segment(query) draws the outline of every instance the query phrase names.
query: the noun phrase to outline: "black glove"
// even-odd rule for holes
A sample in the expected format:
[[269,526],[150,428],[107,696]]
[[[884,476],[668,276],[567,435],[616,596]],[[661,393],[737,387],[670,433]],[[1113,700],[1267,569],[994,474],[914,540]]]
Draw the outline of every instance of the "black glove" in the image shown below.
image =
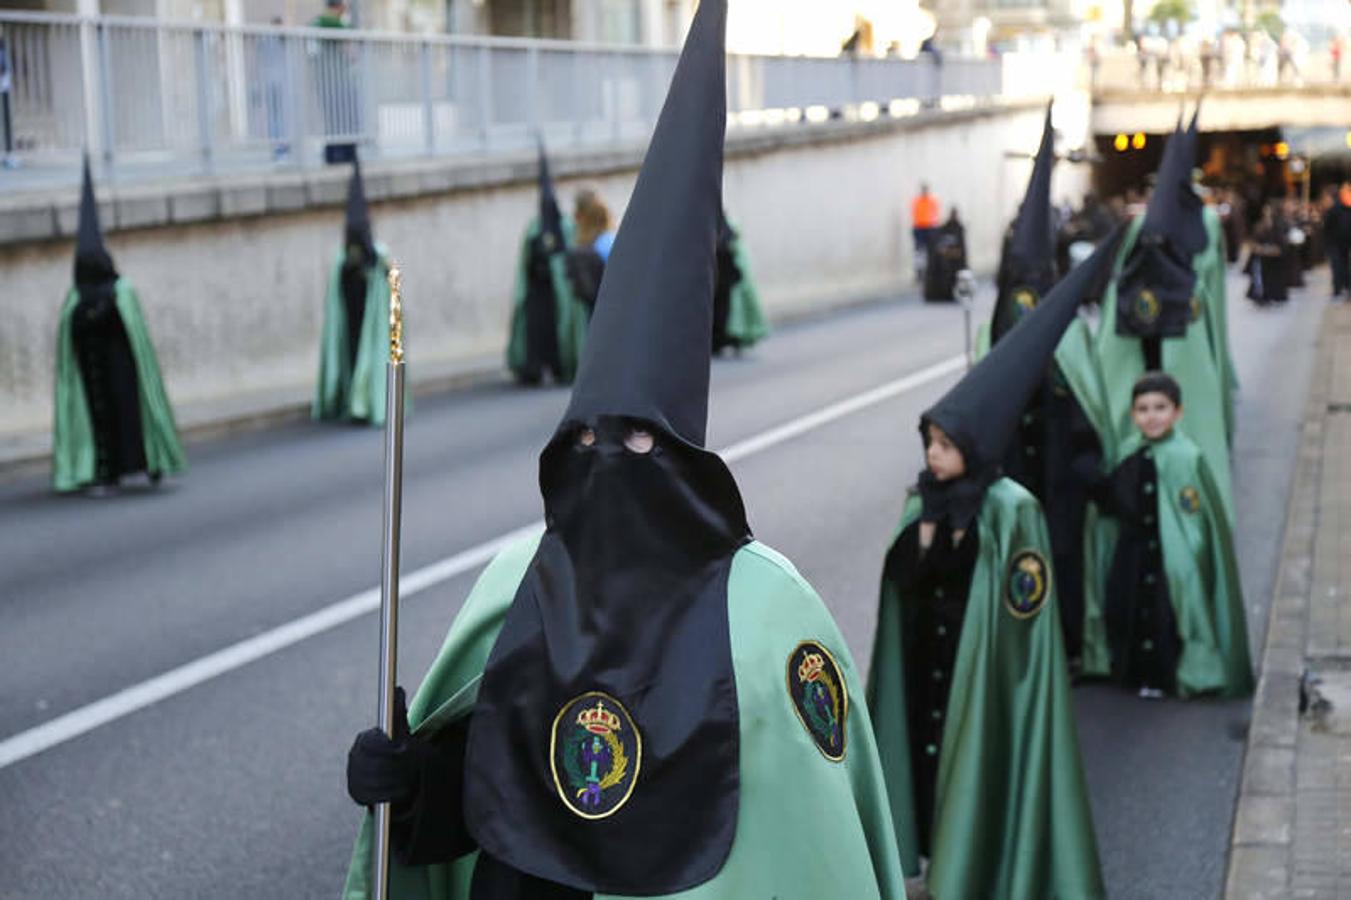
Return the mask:
[[357,736],[348,754],[347,783],[349,796],[358,804],[368,806],[387,802],[397,806],[405,806],[412,802],[419,790],[424,764],[432,751],[425,741],[409,733],[404,690],[400,687],[395,690],[394,735],[389,737],[379,727],[365,730]]
[[921,472],[918,481],[918,492],[922,503],[920,521],[928,523],[938,523],[948,516],[950,497],[949,484],[941,481],[927,468]]

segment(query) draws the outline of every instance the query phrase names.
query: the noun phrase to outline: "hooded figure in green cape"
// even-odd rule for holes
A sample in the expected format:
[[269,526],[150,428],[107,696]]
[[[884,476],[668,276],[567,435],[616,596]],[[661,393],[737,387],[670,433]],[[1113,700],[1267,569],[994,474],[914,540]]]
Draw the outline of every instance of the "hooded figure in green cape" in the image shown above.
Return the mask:
[[561,214],[542,141],[539,148],[539,213],[526,230],[519,257],[506,362],[519,382],[537,385],[547,373],[560,383],[572,382],[584,346],[591,304],[599,287],[599,268],[569,252],[573,242],[573,223]]
[[1183,396],[1175,379],[1160,372],[1143,375],[1130,392],[1137,433],[1124,444],[1123,458],[1094,488],[1097,510],[1089,539],[1098,561],[1096,579],[1088,591],[1084,662],[1089,673],[1107,675],[1147,696],[1162,694],[1244,696],[1253,690],[1243,597],[1231,530],[1218,485],[1203,454],[1176,424],[1181,417]]
[[1109,240],[1054,288],[920,421],[928,465],[907,503],[898,535],[885,561],[868,695],[896,831],[908,877],[920,875],[920,856],[928,857],[926,884],[935,900],[978,898],[1099,898],[1105,896],[1073,718],[1049,536],[1036,497],[998,471],[1026,404],[1042,380],[1047,363],[1102,267],[1110,265],[1113,246]]
[[[844,641],[818,596],[785,558],[752,539],[737,485],[721,458],[705,449],[715,262],[725,123],[725,0],[705,0],[699,6],[616,242],[569,407],[539,462],[546,528],[502,552],[481,576],[409,709],[408,726],[391,739],[377,729],[360,734],[348,757],[348,791],[358,803],[392,802],[395,898],[612,898],[646,896],[740,900],[751,897],[904,898],[902,875],[861,682]],[[353,855],[345,897],[369,896],[369,823]]]
[[759,300],[759,294],[750,269],[747,254],[739,231],[722,210],[720,214],[717,247],[717,277],[714,297],[712,346],[715,355],[728,347],[738,351],[756,344],[768,335],[769,331]]
[[[1205,453],[1221,495],[1221,507],[1233,522],[1230,451],[1229,373],[1218,367],[1207,310],[1224,299],[1200,296],[1208,290],[1200,281],[1192,262],[1209,244],[1201,203],[1190,182],[1194,144],[1178,123],[1178,130],[1168,143],[1146,214],[1132,222],[1122,243],[1116,276],[1103,295],[1103,317],[1095,342],[1102,383],[1109,386],[1131,385],[1146,371],[1164,371],[1177,379],[1189,401],[1188,432]],[[1129,440],[1133,432],[1129,391],[1111,390],[1107,396],[1111,443],[1105,456],[1111,465],[1123,456],[1121,442]]]
[[[1023,414],[1012,443],[1003,461],[1003,473],[1034,493],[1044,508],[1051,540],[1058,587],[1057,596],[1068,656],[1074,666],[1080,654],[1083,616],[1083,533],[1088,494],[1084,486],[1099,470],[1102,452],[1094,422],[1104,403],[1091,351],[1088,328],[1082,317],[1074,317]],[[999,291],[992,319],[978,345],[983,354],[991,343],[1003,339],[1058,281],[1051,209],[1051,179],[1055,158],[1051,111],[1048,107],[1042,138],[1024,199],[1004,247],[998,278]],[[1097,300],[1097,289],[1084,298],[1085,302]]]
[[56,490],[65,492],[96,485],[115,486],[123,475],[144,471],[156,482],[164,475],[184,471],[186,464],[152,342],[133,286],[118,273],[105,246],[99,223],[89,164],[85,158],[74,270],[74,283],[65,300],[58,330],[53,443],[53,482]]
[[373,426],[383,426],[386,412],[385,360],[389,343],[389,262],[386,248],[374,241],[359,161],[354,163],[349,185],[343,247],[334,263],[328,286],[321,340],[318,385],[311,413],[316,420],[363,421]]
[[[1225,416],[1226,435],[1232,447],[1235,425],[1235,394],[1239,385],[1236,368],[1233,359],[1228,325],[1227,270],[1228,251],[1223,224],[1218,213],[1211,205],[1202,203],[1202,217],[1206,238],[1204,248],[1192,259],[1197,278],[1196,298],[1206,325],[1210,349],[1217,369],[1222,375],[1222,410]],[[1199,150],[1199,104],[1194,111],[1187,133],[1189,148],[1185,159],[1195,159]],[[1197,170],[1193,170],[1192,191],[1198,191]]]

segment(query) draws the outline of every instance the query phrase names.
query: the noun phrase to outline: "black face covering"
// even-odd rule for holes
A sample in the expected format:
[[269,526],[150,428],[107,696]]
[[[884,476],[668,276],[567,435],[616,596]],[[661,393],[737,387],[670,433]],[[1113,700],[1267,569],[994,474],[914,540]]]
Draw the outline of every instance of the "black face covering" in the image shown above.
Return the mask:
[[1142,231],[1134,248],[1118,279],[1116,326],[1118,334],[1144,338],[1172,338],[1184,336],[1192,317],[1192,301],[1196,278],[1194,269],[1176,256],[1167,240],[1158,234]]
[[[466,767],[466,821],[480,847],[518,870],[579,889],[626,895],[661,895],[693,887],[717,874],[730,851],[739,805],[739,718],[727,615],[727,583],[733,555],[750,537],[739,492],[720,458],[646,424],[615,416],[590,421],[596,440],[588,447],[579,442],[583,422],[565,422],[540,461],[548,527],[488,661],[470,731]],[[635,453],[623,444],[634,426],[652,432],[656,443],[649,453]],[[595,718],[600,735],[578,723]]]

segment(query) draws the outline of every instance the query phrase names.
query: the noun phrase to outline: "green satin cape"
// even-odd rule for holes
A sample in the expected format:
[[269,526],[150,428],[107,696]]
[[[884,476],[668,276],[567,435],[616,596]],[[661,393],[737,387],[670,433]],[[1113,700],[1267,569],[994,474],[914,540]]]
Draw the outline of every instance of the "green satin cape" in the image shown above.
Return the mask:
[[[96,449],[93,429],[74,345],[72,317],[79,300],[78,290],[72,288],[65,299],[59,323],[54,408],[53,461],[53,487],[65,493],[94,482]],[[186,461],[162,379],[153,345],[134,290],[126,279],[119,278],[115,287],[115,304],[127,335],[137,371],[144,449],[148,472],[168,475],[185,471]]]
[[[575,376],[585,343],[590,313],[574,290],[568,274],[566,253],[561,250],[550,256],[549,265],[556,306],[556,330],[560,364],[563,370],[558,376],[566,383],[570,383]],[[509,370],[520,375],[528,367],[526,302],[531,246],[540,229],[539,219],[534,219],[529,225],[523,238],[518,259],[506,360]],[[562,221],[566,248],[573,244],[575,226],[566,216]]]
[[388,358],[390,289],[388,283],[389,262],[386,247],[376,244],[377,261],[368,271],[366,300],[355,363],[351,364],[348,358],[348,331],[350,327],[342,299],[341,277],[346,249],[339,251],[331,271],[325,304],[325,313],[321,337],[318,381],[311,416],[316,420],[363,420],[374,426],[383,426],[386,413],[386,362]]
[[1198,298],[1203,304],[1211,352],[1217,369],[1223,376],[1221,385],[1227,437],[1232,447],[1235,425],[1235,394],[1239,385],[1230,342],[1227,311],[1227,254],[1223,230],[1219,217],[1212,207],[1206,206],[1202,211],[1208,237],[1207,248],[1193,259],[1198,281]]
[[[1029,618],[1016,618],[1005,601],[1011,559],[1023,550],[1035,550],[1048,564],[1052,556],[1044,519],[1034,496],[1010,479],[1001,478],[989,488],[978,519],[979,548],[954,668],[940,759],[928,886],[935,900],[1042,900],[1083,900],[1105,896],[1076,734],[1053,576],[1043,606]],[[906,705],[902,602],[909,602],[893,582],[883,579],[869,686],[869,699],[895,827],[907,875],[919,874]],[[900,531],[919,517],[919,498],[909,497]]]
[[[1254,690],[1242,589],[1229,519],[1222,511],[1220,492],[1205,457],[1194,442],[1176,428],[1171,435],[1150,447],[1157,474],[1158,520],[1166,580],[1183,647],[1177,673],[1177,691],[1183,697],[1214,692],[1224,696],[1245,696]],[[1109,675],[1111,662],[1104,617],[1106,581],[1111,569],[1118,531],[1114,520],[1091,507],[1085,535],[1088,552],[1083,659],[1086,674]],[[1125,457],[1139,449],[1144,440],[1138,436],[1125,447]],[[1193,493],[1200,503],[1192,512],[1182,498]]]
[[751,271],[745,246],[738,230],[733,226],[734,237],[731,242],[731,249],[735,266],[740,273],[740,278],[730,292],[727,326],[727,334],[737,347],[743,348],[751,346],[768,336],[769,328],[763,313],[758,290]]
[[[1211,298],[1206,283],[1198,276],[1197,296],[1206,312],[1191,324],[1183,337],[1162,340],[1161,358],[1163,369],[1180,383],[1188,433],[1207,457],[1227,520],[1233,523],[1233,509],[1229,433],[1232,414],[1227,412],[1228,376],[1217,366],[1206,316],[1221,303]],[[1105,314],[1096,334],[1095,347],[1109,414],[1111,444],[1105,446],[1104,459],[1109,466],[1114,466],[1129,454],[1125,449],[1137,433],[1131,418],[1131,387],[1144,372],[1144,359],[1140,338],[1119,335],[1115,326],[1117,284],[1114,278],[1104,293],[1102,308]],[[1117,275],[1135,243],[1143,218],[1137,217],[1124,239],[1116,265]]]
[[[831,898],[904,900],[903,878],[870,720],[851,655],[825,605],[786,559],[758,542],[743,547],[733,560],[728,587],[728,613],[740,719],[740,801],[736,833],[729,857],[717,877],[693,889],[667,896],[681,900],[742,900],[775,897],[785,900]],[[485,663],[539,541],[536,535],[505,549],[485,570],[452,625],[442,649],[409,707],[409,722],[416,733],[433,733],[472,710]],[[846,757],[838,763],[826,759],[801,723],[788,693],[786,674],[789,656],[804,639],[818,641],[832,653],[844,676],[849,699]],[[401,900],[466,900],[475,854],[446,865],[393,868],[391,897]],[[370,815],[361,827],[348,872],[344,900],[369,898]],[[541,752],[547,752],[547,735],[542,735]]]

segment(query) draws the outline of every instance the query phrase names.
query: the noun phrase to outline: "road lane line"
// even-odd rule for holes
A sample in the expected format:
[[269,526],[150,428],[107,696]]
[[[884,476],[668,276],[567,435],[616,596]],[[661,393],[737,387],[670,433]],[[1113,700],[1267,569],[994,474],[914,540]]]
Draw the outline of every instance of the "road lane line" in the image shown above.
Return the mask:
[[[0,741],[0,770],[215,678],[377,610],[380,603],[379,587],[364,591],[117,692]],[[793,439],[825,425],[960,371],[966,363],[963,356],[955,356],[857,395],[829,405],[727,447],[719,453],[729,463],[741,460]],[[404,575],[400,582],[401,597],[405,599],[486,564],[505,547],[543,527],[543,521],[537,521]]]

